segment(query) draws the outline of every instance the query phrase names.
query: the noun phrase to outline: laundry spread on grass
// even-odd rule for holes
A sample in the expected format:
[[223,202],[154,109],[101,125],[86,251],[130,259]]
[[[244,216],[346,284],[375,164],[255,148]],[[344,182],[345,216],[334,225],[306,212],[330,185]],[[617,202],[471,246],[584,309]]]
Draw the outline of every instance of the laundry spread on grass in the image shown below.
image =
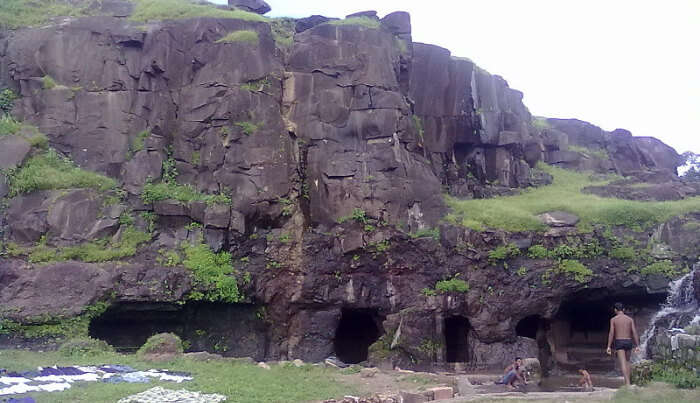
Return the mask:
[[133,383],[148,383],[151,379],[179,383],[193,379],[190,373],[153,369],[146,371],[139,371],[128,366],[120,365],[104,365],[98,366],[39,367],[36,371],[16,372],[9,372],[0,368],[0,396],[22,394],[30,392],[51,392],[60,391],[70,388],[73,383],[78,382]]
[[176,390],[171,390],[160,387],[154,387],[143,392],[120,399],[117,403],[205,403],[217,403],[225,401],[228,397],[218,394],[204,394],[200,392],[190,391],[184,389]]

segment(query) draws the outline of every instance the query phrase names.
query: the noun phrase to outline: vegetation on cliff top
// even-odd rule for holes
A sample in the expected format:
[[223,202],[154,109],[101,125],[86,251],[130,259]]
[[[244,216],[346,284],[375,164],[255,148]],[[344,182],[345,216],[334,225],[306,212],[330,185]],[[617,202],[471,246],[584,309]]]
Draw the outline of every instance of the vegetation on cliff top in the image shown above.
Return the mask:
[[211,5],[195,4],[187,0],[131,0],[135,5],[134,11],[130,18],[135,21],[141,21],[175,19],[179,19],[201,17],[209,17],[239,19],[249,21],[253,21],[268,22],[268,19],[258,14],[241,10],[227,10],[217,8]]
[[259,41],[259,36],[256,31],[248,30],[236,30],[238,31],[233,31],[216,41],[216,43],[233,43],[240,42],[252,44],[257,45]]
[[547,227],[537,219],[536,215],[549,211],[561,210],[577,215],[580,219],[578,226],[583,229],[589,228],[594,224],[623,226],[635,229],[642,229],[665,221],[672,217],[695,211],[700,211],[700,196],[676,201],[648,202],[599,197],[595,195],[583,193],[582,189],[588,186],[605,184],[609,181],[592,179],[589,174],[567,170],[542,164],[537,167],[552,175],[554,179],[551,185],[523,190],[521,194],[514,196],[507,196],[484,199],[461,200],[447,195],[447,203],[452,211],[447,217],[448,221],[477,230],[488,228],[498,228],[510,231],[543,231]]
[[362,26],[367,28],[371,28],[375,29],[380,27],[380,22],[377,20],[372,18],[361,16],[363,17],[352,17],[344,19],[334,20],[327,22],[327,24],[334,25],[357,25]]
[[[13,29],[28,26],[35,26],[47,23],[52,18],[60,16],[80,17],[99,14],[99,7],[95,7],[95,0],[1,0],[0,5],[0,27]],[[201,17],[210,17],[239,19],[249,21],[269,22],[269,19],[258,14],[241,10],[231,10],[219,9],[212,5],[196,4],[188,0],[131,0],[135,5],[131,20],[143,22],[154,20],[179,19]]]

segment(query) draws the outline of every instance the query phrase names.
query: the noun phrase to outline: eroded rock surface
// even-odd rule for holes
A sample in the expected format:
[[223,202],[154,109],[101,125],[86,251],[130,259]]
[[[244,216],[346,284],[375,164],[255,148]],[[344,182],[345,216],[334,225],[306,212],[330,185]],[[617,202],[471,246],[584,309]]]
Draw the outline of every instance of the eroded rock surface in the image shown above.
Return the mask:
[[[297,20],[291,47],[276,43],[269,23],[231,19],[201,18],[135,24],[126,17],[133,11],[127,1],[104,1],[104,16],[71,19],[37,28],[4,32],[0,38],[0,83],[21,95],[11,113],[47,134],[50,145],[82,168],[115,178],[125,193],[72,189],[35,191],[10,198],[0,220],[4,251],[35,247],[72,247],[119,238],[131,226],[149,233],[151,240],[120,261],[97,263],[66,261],[35,264],[22,252],[0,255],[0,306],[3,319],[26,325],[79,316],[97,302],[109,302],[110,309],[95,321],[98,335],[110,336],[110,329],[131,329],[137,335],[119,334],[132,343],[154,332],[174,332],[188,339],[195,349],[265,359],[320,361],[339,351],[385,366],[432,368],[464,362],[479,366],[499,366],[514,355],[539,356],[543,368],[587,361],[585,342],[597,343],[601,336],[595,320],[582,330],[572,324],[575,302],[593,304],[600,317],[613,299],[622,298],[644,319],[663,299],[668,276],[627,271],[629,263],[600,251],[618,247],[604,227],[587,234],[575,231],[576,217],[553,217],[554,228],[544,233],[479,232],[440,223],[446,212],[443,193],[473,199],[516,193],[522,188],[551,184],[551,176],[535,168],[540,161],[567,168],[625,175],[659,184],[651,193],[624,181],[586,190],[604,196],[649,200],[674,200],[699,194],[697,186],[681,182],[674,173],[680,161],[674,150],[653,138],[637,138],[621,130],[610,133],[578,120],[548,119],[536,126],[518,91],[469,60],[452,56],[447,49],[411,41],[410,15],[396,11],[375,22],[379,27],[328,24],[322,15]],[[202,288],[182,262],[183,246],[200,243],[232,255],[242,299],[238,304],[191,301]],[[697,213],[669,221],[650,233],[611,228],[616,239],[630,239],[679,270],[698,259]],[[226,194],[232,202],[183,201],[170,197],[147,204],[142,198],[146,184],[172,180],[202,195]],[[563,244],[575,245],[591,274],[564,272],[559,257],[527,255],[534,244],[553,250]],[[4,135],[0,139],[0,168],[19,166],[34,151],[24,139]],[[243,29],[257,32],[258,43],[218,41],[228,34]],[[494,249],[513,244],[517,253],[500,260],[489,255]],[[419,237],[416,232],[440,226],[439,235]],[[438,282],[450,282],[467,288],[438,290]],[[343,334],[345,329],[372,329],[373,333]],[[11,346],[17,335],[0,335],[0,341]],[[265,3],[253,1],[249,8],[263,13]],[[0,173],[0,197],[10,191]],[[48,89],[43,82],[48,75],[58,84]]]

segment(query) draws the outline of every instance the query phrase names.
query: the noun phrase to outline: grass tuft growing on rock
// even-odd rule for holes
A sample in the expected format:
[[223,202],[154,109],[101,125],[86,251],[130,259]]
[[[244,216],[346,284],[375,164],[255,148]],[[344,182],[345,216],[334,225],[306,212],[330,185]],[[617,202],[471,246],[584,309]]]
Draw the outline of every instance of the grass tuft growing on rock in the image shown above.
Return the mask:
[[165,200],[176,200],[185,204],[191,202],[198,201],[202,201],[208,204],[227,204],[231,203],[230,197],[224,194],[210,195],[199,192],[195,188],[188,184],[179,184],[175,182],[169,182],[165,183],[145,183],[141,196],[143,202],[149,204],[155,202]]
[[609,155],[607,151],[603,149],[598,149],[596,150],[581,146],[573,145],[568,145],[568,150],[582,154],[588,157],[592,157],[604,160],[610,159]]
[[138,349],[137,354],[140,357],[150,354],[163,354],[172,353],[179,354],[183,353],[183,346],[182,341],[179,336],[178,336],[173,333],[160,333],[149,337],[145,343]]
[[256,31],[248,30],[239,30],[231,32],[218,40],[214,43],[234,43],[239,42],[248,43],[256,46],[259,42],[259,36]]
[[91,188],[103,191],[116,187],[117,183],[114,179],[92,172],[84,170],[76,166],[68,159],[60,155],[54,149],[50,149],[44,153],[33,156],[21,167],[10,172],[8,176],[11,196],[27,193],[37,190],[64,189],[73,188]]
[[268,18],[262,16],[258,14],[241,10],[228,10],[216,8],[212,5],[196,4],[187,0],[132,0],[135,5],[134,11],[130,18],[130,20],[144,22],[152,20],[169,20],[202,17],[211,17],[237,19],[251,21],[268,22]]
[[136,255],[139,245],[151,240],[151,235],[140,231],[132,226],[123,227],[119,240],[113,241],[106,239],[96,240],[73,246],[59,247],[51,247],[46,245],[43,238],[36,246],[24,248],[13,244],[8,245],[9,254],[15,256],[28,255],[28,260],[33,263],[45,263],[74,260],[86,262],[104,262],[116,260]]
[[368,28],[376,29],[380,27],[380,22],[375,19],[367,17],[351,17],[344,19],[338,20],[334,20],[327,22],[327,24],[339,26],[344,25],[358,25],[363,27]]
[[551,185],[524,190],[521,194],[514,196],[507,196],[484,199],[461,200],[447,195],[446,200],[452,211],[447,217],[448,221],[479,231],[489,228],[498,228],[510,231],[542,231],[547,228],[535,216],[548,211],[560,210],[575,214],[580,218],[579,227],[584,228],[596,224],[623,226],[635,229],[643,229],[665,221],[672,217],[677,216],[693,211],[700,211],[700,196],[676,201],[653,202],[635,201],[612,198],[606,198],[581,192],[583,188],[593,185],[605,185],[607,181],[594,180],[588,174],[540,164],[539,168],[552,175],[554,179]]

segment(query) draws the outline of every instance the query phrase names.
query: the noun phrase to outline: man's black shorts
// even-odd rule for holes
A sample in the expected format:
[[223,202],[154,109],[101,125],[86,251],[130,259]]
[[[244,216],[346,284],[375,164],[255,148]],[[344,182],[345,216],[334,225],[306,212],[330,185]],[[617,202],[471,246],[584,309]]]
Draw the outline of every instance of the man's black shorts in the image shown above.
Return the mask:
[[613,346],[615,350],[623,350],[627,351],[631,350],[635,347],[632,339],[616,339]]

